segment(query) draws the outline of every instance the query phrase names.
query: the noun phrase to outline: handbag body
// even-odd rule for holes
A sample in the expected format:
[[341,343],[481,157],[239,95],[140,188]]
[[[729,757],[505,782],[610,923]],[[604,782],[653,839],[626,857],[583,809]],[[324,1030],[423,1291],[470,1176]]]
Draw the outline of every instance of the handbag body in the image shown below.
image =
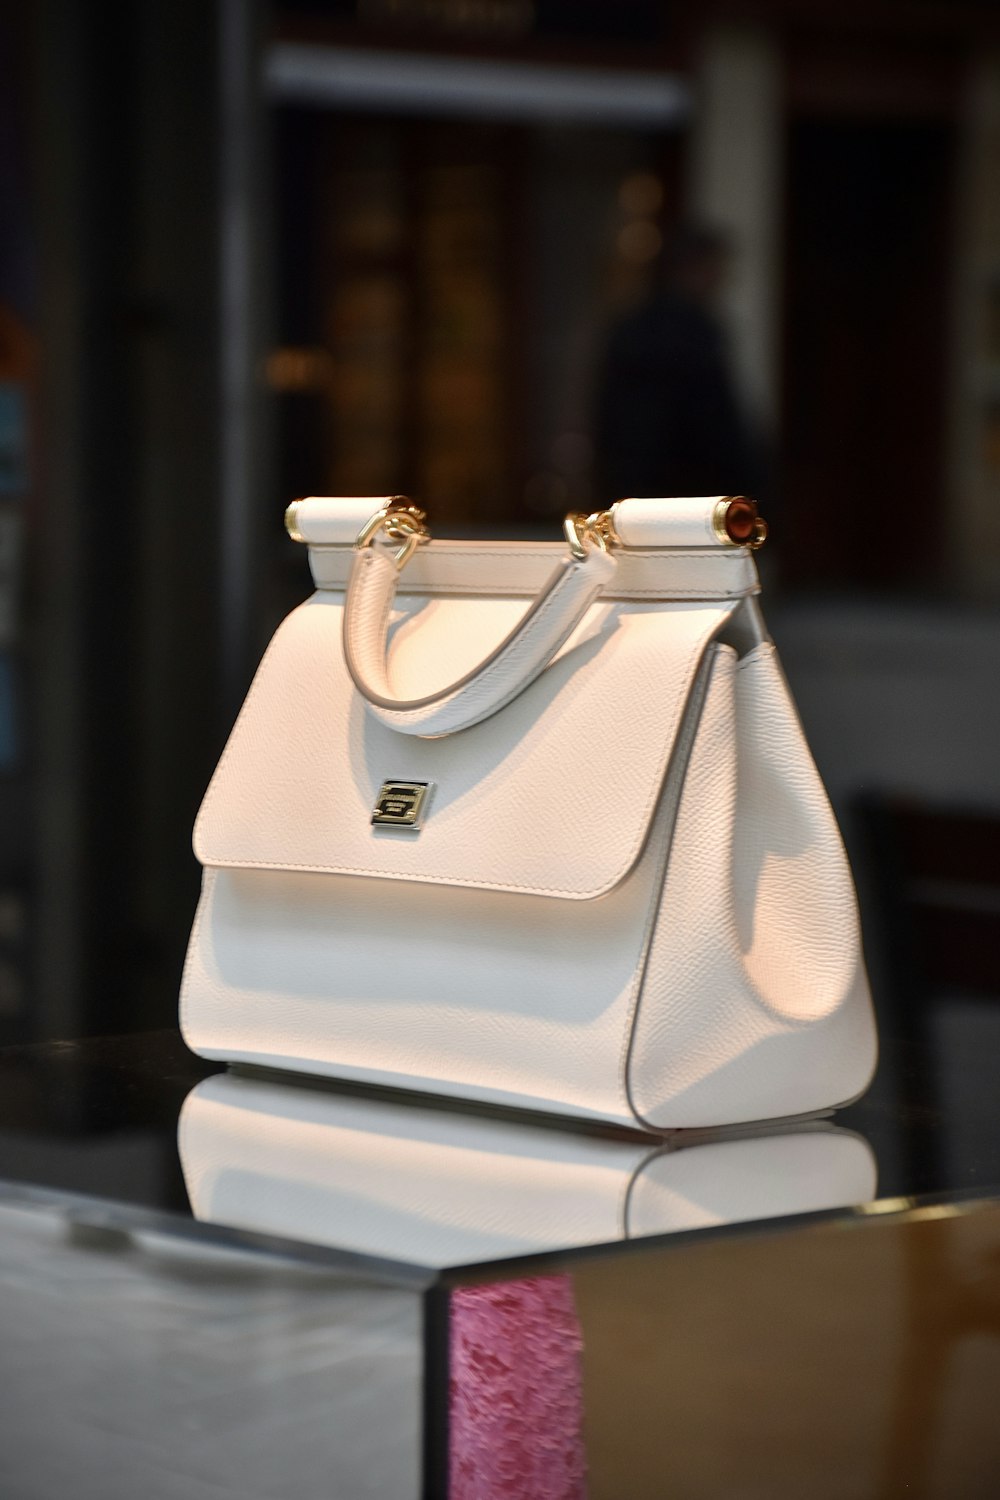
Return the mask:
[[421,516],[396,500],[311,498],[290,509],[292,535],[308,544],[316,592],[281,623],[265,654],[196,820],[194,845],[205,872],[181,989],[181,1027],[191,1048],[205,1056],[662,1130],[810,1114],[848,1102],[865,1089],[875,1066],[876,1041],[850,866],[757,603],[759,585],[751,550],[727,533],[728,498],[622,501],[600,517],[572,518],[567,543],[425,541]]

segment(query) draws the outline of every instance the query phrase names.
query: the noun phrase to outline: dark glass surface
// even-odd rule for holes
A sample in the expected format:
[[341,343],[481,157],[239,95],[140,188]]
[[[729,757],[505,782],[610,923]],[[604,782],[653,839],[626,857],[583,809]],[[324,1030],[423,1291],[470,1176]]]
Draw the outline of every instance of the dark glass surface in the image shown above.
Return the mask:
[[[904,1063],[910,1092],[926,1066],[885,1043],[880,1083],[838,1120],[696,1135],[662,1151],[635,1137],[448,1110],[357,1090],[318,1089],[277,1076],[228,1074],[191,1056],[173,1033],[6,1050],[0,1064],[0,1495],[21,1500],[61,1495],[236,1500],[441,1496],[738,1497],[987,1497],[995,1494],[1000,1438],[993,1410],[1000,1381],[1000,1200],[997,1196],[996,1117],[972,1067],[967,1113],[929,1092],[923,1107],[898,1095]],[[529,1231],[496,1224],[506,1202],[536,1224],[567,1193],[563,1246],[531,1254]],[[602,1238],[587,1211],[627,1176],[624,1221]],[[796,1151],[803,1185],[830,1171],[827,1213],[796,1214]],[[457,1153],[473,1151],[482,1197],[453,1173]],[[480,1203],[479,1223],[446,1224],[449,1192],[463,1210]],[[870,1180],[876,1199],[838,1208],[835,1196]],[[389,1217],[370,1210],[391,1183],[402,1185]],[[226,1210],[214,1222],[190,1217],[192,1198]],[[752,1219],[755,1200],[772,1213],[768,1223],[725,1222]],[[323,1171],[307,1194],[311,1145]],[[480,1235],[483,1257],[468,1256],[469,1232]],[[510,1192],[503,1177],[512,1161],[522,1174]]]
[[[0,1178],[190,1218],[191,1207],[178,1154],[178,1120],[183,1103],[197,1086],[223,1069],[190,1054],[175,1031],[2,1049],[0,1053]],[[980,1020],[993,1021],[986,1001],[947,1010],[933,1049],[922,1043],[910,1024],[902,1038],[883,1025],[881,1062],[875,1084],[865,1097],[813,1131],[832,1127],[866,1143],[873,1161],[857,1180],[870,1200],[1000,1193],[1000,1092],[995,1088],[996,1062],[993,1050],[977,1045]],[[253,1105],[256,1152],[265,1152],[286,1098],[314,1130],[346,1126],[336,1111],[350,1110],[352,1134],[380,1131],[383,1107],[402,1108],[419,1139],[429,1120],[462,1141],[466,1118],[488,1134],[483,1149],[553,1157],[581,1141],[608,1152],[614,1169],[625,1171],[655,1150],[655,1143],[624,1132],[570,1129],[554,1120],[464,1111],[413,1096],[346,1087],[318,1087],[287,1075],[256,1075],[278,1103],[263,1114]],[[671,1150],[704,1151],[706,1144],[746,1132],[679,1132],[670,1140]],[[403,1222],[396,1260],[441,1266],[454,1263],[440,1256],[412,1254]],[[777,1206],[761,1186],[761,1215],[741,1204],[739,1217],[769,1217],[795,1210],[789,1199]],[[752,1131],[758,1143],[787,1135],[790,1127],[778,1123]],[[236,1093],[249,1088],[249,1070],[240,1078],[227,1073],[225,1087]],[[283,1233],[280,1203],[265,1214],[272,1234]],[[725,1206],[700,1216],[706,1228],[726,1220]],[[767,1148],[759,1145],[754,1154],[764,1181],[768,1169]],[[685,1157],[686,1192],[698,1174],[688,1164],[702,1158]],[[272,1153],[268,1172],[281,1178],[282,1162]],[[551,1248],[567,1249],[574,1243],[570,1226],[568,1239],[556,1239]],[[517,1137],[510,1148],[503,1134],[511,1121]],[[393,1135],[406,1135],[409,1125],[393,1120]],[[293,1204],[287,1235],[298,1239]],[[322,1229],[304,1237],[323,1241]],[[580,1242],[593,1243],[593,1228]],[[678,1228],[698,1227],[686,1218]],[[498,1258],[488,1247],[483,1260]]]

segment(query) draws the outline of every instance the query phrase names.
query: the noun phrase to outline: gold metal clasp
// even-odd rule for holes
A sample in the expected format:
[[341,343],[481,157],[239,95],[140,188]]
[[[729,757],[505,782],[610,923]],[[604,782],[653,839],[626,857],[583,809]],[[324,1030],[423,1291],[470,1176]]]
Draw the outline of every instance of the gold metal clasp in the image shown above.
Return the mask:
[[615,529],[611,510],[606,510],[586,515],[576,512],[569,513],[564,519],[564,534],[573,557],[580,561],[586,557],[589,544],[607,553],[614,547],[620,546],[620,540]]
[[372,516],[359,533],[354,544],[357,551],[369,546],[380,532],[402,543],[394,555],[395,567],[400,571],[404,568],[418,546],[429,541],[431,534],[426,524],[426,513],[412,504],[406,496],[393,496],[387,504]]
[[382,783],[371,817],[371,825],[399,827],[419,830],[431,788],[431,783],[394,780]]

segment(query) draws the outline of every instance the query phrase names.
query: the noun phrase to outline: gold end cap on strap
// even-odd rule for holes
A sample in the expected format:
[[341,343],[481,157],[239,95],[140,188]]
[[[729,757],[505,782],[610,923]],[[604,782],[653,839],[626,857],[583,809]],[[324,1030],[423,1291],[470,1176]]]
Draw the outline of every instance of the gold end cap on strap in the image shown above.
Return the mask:
[[305,539],[298,529],[297,520],[299,507],[302,503],[302,499],[296,499],[289,504],[284,513],[284,523],[287,534],[293,542],[304,543]]
[[724,545],[746,546],[751,550],[757,550],[767,538],[768,530],[766,521],[759,515],[756,504],[746,496],[725,496],[718,501],[713,512],[712,524],[715,535]]

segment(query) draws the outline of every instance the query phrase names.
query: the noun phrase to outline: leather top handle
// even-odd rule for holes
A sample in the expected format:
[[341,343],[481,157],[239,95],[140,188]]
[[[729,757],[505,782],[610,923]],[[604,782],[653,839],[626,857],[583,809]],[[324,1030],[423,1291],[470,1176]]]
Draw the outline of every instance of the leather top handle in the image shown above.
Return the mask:
[[351,677],[375,717],[392,730],[412,735],[432,737],[456,733],[490,717],[519,695],[546,668],[616,571],[615,558],[600,545],[589,546],[582,557],[570,557],[560,564],[519,623],[480,666],[442,690],[422,698],[402,701],[393,694],[387,668],[388,636],[392,606],[401,575],[392,548],[378,541],[357,551],[347,590],[343,627],[345,659]]
[[[418,547],[429,539],[424,513],[402,496],[393,496],[367,515],[354,541],[355,557],[348,584],[343,626],[345,657],[350,676],[377,719],[397,732],[432,737],[458,732],[489,718],[518,696],[550,663],[615,573],[614,548],[758,546],[767,532],[753,504],[744,497],[705,497],[668,500],[627,499],[589,516],[574,513],[566,517],[565,532],[571,555],[557,567],[517,626],[476,669],[434,694],[411,700],[400,699],[392,692],[387,665],[389,625],[401,570]],[[285,520],[292,535],[301,540],[313,540],[358,521],[371,500],[333,501],[315,499],[293,503]]]

